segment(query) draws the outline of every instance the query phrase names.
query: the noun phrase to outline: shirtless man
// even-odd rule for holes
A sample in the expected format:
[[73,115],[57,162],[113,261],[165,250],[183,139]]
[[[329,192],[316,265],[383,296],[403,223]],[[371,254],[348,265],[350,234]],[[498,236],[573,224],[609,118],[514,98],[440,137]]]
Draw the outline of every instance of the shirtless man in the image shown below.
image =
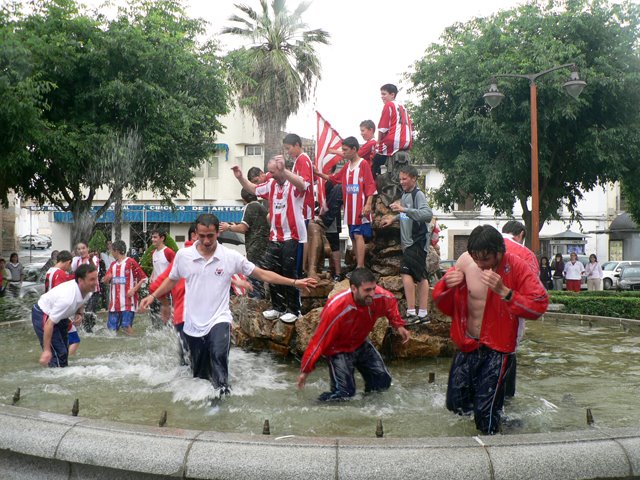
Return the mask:
[[[433,302],[446,315],[452,316],[450,336],[460,351],[454,356],[449,376],[446,401],[448,410],[461,414],[468,414],[473,412],[476,426],[483,434],[499,433],[501,416],[505,395],[505,378],[513,363],[513,353],[516,349],[519,318],[538,319],[546,310],[549,300],[546,290],[524,260],[506,250],[505,243],[500,232],[488,224],[474,228],[470,235],[467,248],[470,257],[480,271],[480,284],[486,295],[485,305],[480,318],[469,310],[469,297],[477,290],[472,271],[467,268],[468,277],[456,267],[452,267],[436,285],[433,294]],[[460,264],[465,265],[465,259]]]

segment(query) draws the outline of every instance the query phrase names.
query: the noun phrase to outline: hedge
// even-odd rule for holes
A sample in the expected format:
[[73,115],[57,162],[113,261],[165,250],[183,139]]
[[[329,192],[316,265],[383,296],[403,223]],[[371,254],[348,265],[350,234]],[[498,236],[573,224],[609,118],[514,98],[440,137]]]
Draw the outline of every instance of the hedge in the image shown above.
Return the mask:
[[550,293],[550,303],[563,304],[565,308],[564,312],[574,314],[579,314],[622,318],[635,319],[640,319],[640,292],[593,291],[580,293],[552,291]]

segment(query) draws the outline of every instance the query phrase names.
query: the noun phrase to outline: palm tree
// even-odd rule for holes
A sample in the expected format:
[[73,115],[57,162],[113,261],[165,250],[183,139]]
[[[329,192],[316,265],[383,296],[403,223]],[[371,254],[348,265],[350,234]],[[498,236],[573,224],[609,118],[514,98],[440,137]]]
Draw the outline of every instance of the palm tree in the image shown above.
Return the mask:
[[228,20],[236,25],[225,27],[221,33],[240,36],[248,42],[247,46],[229,53],[228,58],[232,66],[232,80],[240,95],[240,105],[247,108],[255,117],[265,136],[265,160],[282,151],[281,131],[285,128],[287,119],[299,109],[300,105],[308,100],[320,75],[321,67],[315,48],[316,44],[328,44],[329,33],[322,29],[308,30],[301,17],[309,6],[310,2],[302,2],[292,13],[287,9],[286,0],[273,0],[270,5],[264,0],[260,0],[261,12],[245,5],[235,4],[241,15],[232,15]]

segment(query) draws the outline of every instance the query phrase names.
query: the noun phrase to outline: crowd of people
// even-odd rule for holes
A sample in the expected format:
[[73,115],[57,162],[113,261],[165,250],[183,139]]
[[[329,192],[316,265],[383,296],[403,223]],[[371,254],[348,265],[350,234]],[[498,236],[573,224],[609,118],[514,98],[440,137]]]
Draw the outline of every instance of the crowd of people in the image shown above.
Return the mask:
[[[232,167],[246,205],[242,221],[237,224],[222,222],[213,214],[201,214],[189,231],[189,239],[176,254],[166,248],[164,232],[152,233],[154,269],[150,279],[149,294],[138,302],[138,291],[148,278],[135,260],[126,256],[125,242],[113,241],[102,283],[110,288],[107,328],[132,334],[135,313],[159,303],[163,322],[171,319],[193,376],[211,381],[217,399],[230,392],[229,369],[232,317],[230,309],[230,289],[234,285],[262,298],[269,290],[272,305],[261,314],[268,321],[297,322],[301,313],[299,290],[313,288],[318,279],[304,274],[309,272],[308,229],[323,228],[334,253],[330,260],[336,280],[341,278],[338,235],[341,224],[348,226],[356,263],[348,278],[350,288],[326,301],[317,327],[302,358],[297,386],[302,389],[321,357],[329,364],[330,389],[319,396],[319,401],[343,401],[356,394],[356,369],[364,379],[364,392],[383,391],[391,387],[391,376],[382,358],[368,338],[377,319],[384,316],[404,344],[412,338],[407,325],[429,323],[427,265],[427,252],[431,237],[428,226],[433,214],[417,184],[417,169],[407,164],[399,170],[401,198],[389,205],[391,214],[380,223],[383,229],[398,221],[402,251],[401,275],[407,304],[406,316],[401,317],[395,295],[376,284],[376,276],[366,266],[365,244],[373,235],[371,227],[375,179],[388,157],[411,147],[411,123],[405,108],[395,101],[397,87],[385,84],[380,91],[384,106],[375,141],[373,121],[363,121],[360,127],[365,144],[361,146],[355,137],[344,138],[340,151],[345,161],[340,171],[319,172],[302,149],[301,137],[291,133],[283,139],[283,148],[294,164],[289,170],[282,155],[269,160],[266,173],[254,168],[244,175],[239,167]],[[478,430],[490,435],[499,431],[504,398],[515,393],[516,349],[524,331],[524,319],[537,319],[548,307],[548,293],[540,280],[542,270],[534,254],[523,245],[525,230],[519,222],[508,222],[501,233],[487,224],[474,228],[468,240],[467,251],[436,285],[433,294],[434,305],[452,318],[451,336],[459,350],[453,359],[447,390],[446,407],[459,414],[473,414]],[[48,290],[32,308],[33,326],[43,350],[40,360],[41,365],[66,366],[75,334],[70,333],[92,306],[92,298],[100,292],[96,264],[101,260],[89,254],[86,244],[79,244],[74,259],[69,252],[60,252],[48,275]],[[246,234],[246,257],[218,242],[220,234],[229,231]],[[327,180],[327,208],[316,213],[313,191],[317,177]]]

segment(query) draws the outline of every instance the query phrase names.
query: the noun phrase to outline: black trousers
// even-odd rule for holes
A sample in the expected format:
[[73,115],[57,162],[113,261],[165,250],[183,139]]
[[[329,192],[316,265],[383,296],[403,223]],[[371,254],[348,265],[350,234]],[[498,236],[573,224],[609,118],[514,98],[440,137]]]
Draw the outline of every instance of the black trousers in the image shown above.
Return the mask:
[[469,414],[473,412],[476,426],[483,434],[493,434],[499,432],[501,416],[505,395],[504,381],[512,366],[513,354],[501,353],[482,345],[480,348],[468,353],[457,352],[453,359],[449,376],[446,398],[446,405],[448,410],[461,414]]
[[[297,279],[296,266],[298,251],[298,240],[288,240],[284,242],[269,242],[265,258],[263,265],[266,270],[272,271],[286,277],[293,279]],[[300,298],[299,291],[293,286],[276,285],[270,284],[271,298],[273,309],[280,312],[291,313],[295,315],[300,315]]]
[[213,326],[209,332],[202,337],[194,337],[182,332],[187,341],[190,353],[191,363],[194,378],[198,378],[210,380],[214,388],[222,390],[224,393],[228,393],[229,389],[228,376],[228,359],[230,347],[231,329],[231,324],[228,322],[223,322]]
[[329,364],[331,391],[323,393],[319,399],[323,401],[342,400],[354,396],[356,391],[355,369],[361,374],[365,383],[365,392],[386,390],[390,387],[392,378],[386,368],[381,356],[369,340],[367,340],[353,352],[339,353],[326,358]]

